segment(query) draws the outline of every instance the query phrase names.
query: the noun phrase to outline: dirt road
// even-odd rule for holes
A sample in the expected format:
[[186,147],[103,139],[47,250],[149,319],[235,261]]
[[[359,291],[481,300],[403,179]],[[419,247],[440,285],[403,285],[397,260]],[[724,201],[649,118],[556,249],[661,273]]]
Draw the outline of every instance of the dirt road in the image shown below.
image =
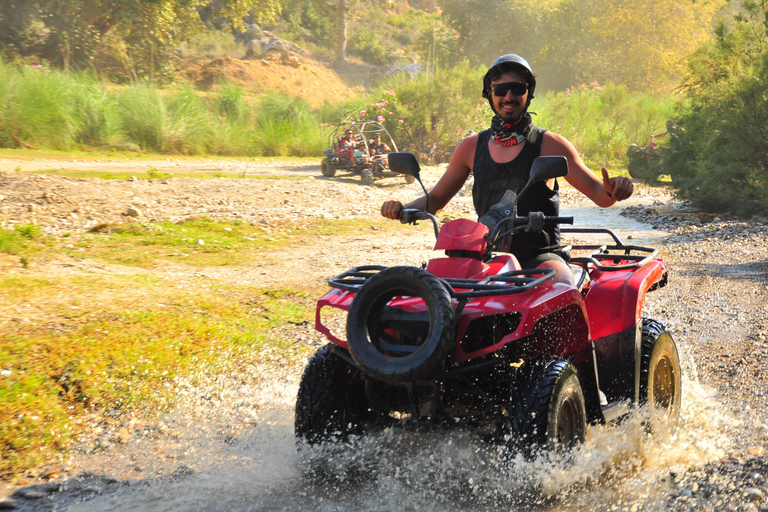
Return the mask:
[[[702,225],[697,214],[679,207],[665,189],[639,186],[633,199],[612,208],[648,224],[648,229],[666,233],[658,243],[671,272],[670,286],[648,295],[645,314],[665,322],[678,343],[685,371],[684,426],[665,446],[667,453],[643,451],[635,473],[630,470],[612,484],[620,487],[640,479],[662,497],[653,502],[666,510],[768,510],[768,409],[765,405],[768,369],[768,229],[765,219],[746,222],[717,218]],[[382,180],[367,188],[356,177],[322,178],[317,163],[223,161],[219,160],[141,162],[144,167],[169,176],[155,179],[83,179],[31,174],[32,169],[88,169],[115,173],[133,164],[105,161],[73,162],[0,160],[0,222],[4,227],[34,222],[53,235],[82,232],[102,222],[177,220],[202,215],[269,225],[285,220],[375,218],[382,201],[392,198],[407,200],[418,195],[421,189],[397,179]],[[239,269],[205,269],[204,273],[223,281],[234,279],[269,286],[311,284],[320,287],[327,277],[370,260],[382,265],[411,264],[430,258],[431,231],[423,227],[386,236],[372,228],[355,236],[322,238],[292,255],[291,262],[273,258]],[[94,484],[93,475],[68,484],[80,494],[70,496],[51,483],[41,493],[59,509],[79,510],[74,504],[90,495],[82,489],[96,485],[103,492],[124,476],[113,461],[131,458],[125,453],[103,453],[82,461],[79,467],[102,468]],[[290,429],[290,409],[299,368],[258,370],[274,375],[273,384],[280,387],[277,426],[268,434],[282,438]],[[604,469],[557,493],[559,509],[581,502],[573,496],[574,488],[601,502],[606,511],[620,499],[589,483],[610,470]],[[455,198],[445,209],[450,215],[472,215],[471,199],[466,195]],[[176,176],[202,169],[209,173],[238,174],[261,179],[189,178]],[[571,188],[563,187],[563,208],[582,208],[588,205]],[[290,326],[297,338],[318,346],[323,341],[307,326]],[[17,260],[0,256],[0,272],[21,272]],[[19,498],[14,501],[18,510],[36,510],[42,501]],[[422,174],[428,187],[436,182],[442,169],[428,167]],[[296,505],[321,509],[316,501],[293,502],[287,499],[269,510]],[[60,263],[36,265],[32,273],[62,272]],[[86,255],[67,266],[67,273],[90,265]],[[623,505],[648,505],[640,492]],[[158,272],[191,272],[185,269],[163,266]],[[608,456],[603,468],[622,463]],[[675,470],[654,464],[648,458],[657,458]],[[82,510],[121,510],[120,504],[108,507]],[[597,432],[596,437],[612,445],[613,439]],[[194,510],[180,506],[149,510]],[[31,493],[39,482],[28,482],[25,488]],[[327,509],[353,510],[350,505]],[[183,456],[172,461],[182,467]]]

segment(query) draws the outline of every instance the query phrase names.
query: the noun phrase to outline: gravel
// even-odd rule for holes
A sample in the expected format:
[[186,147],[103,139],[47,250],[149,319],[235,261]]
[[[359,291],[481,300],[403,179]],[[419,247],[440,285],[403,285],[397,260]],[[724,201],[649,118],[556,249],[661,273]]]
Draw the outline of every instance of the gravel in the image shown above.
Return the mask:
[[[701,412],[702,422],[709,415],[728,415],[735,426],[719,427],[730,441],[724,454],[714,459],[690,457],[682,466],[667,471],[654,483],[664,491],[663,510],[768,510],[768,409],[765,405],[768,369],[768,229],[766,219],[738,220],[693,210],[673,198],[666,188],[638,185],[631,201],[616,206],[624,214],[667,234],[658,246],[670,270],[670,285],[647,296],[644,314],[665,322],[678,343],[691,392],[706,393],[712,408]],[[83,232],[98,224],[132,221],[180,220],[199,215],[264,223],[308,219],[375,218],[383,200],[395,198],[407,201],[419,194],[420,188],[397,179],[379,180],[371,187],[361,186],[357,177],[322,178],[317,164],[223,161],[145,162],[165,173],[191,172],[195,168],[241,170],[251,177],[273,175],[306,178],[298,180],[164,177],[155,179],[79,179],[26,173],[35,168],[67,168],[63,163],[47,161],[33,164],[0,159],[0,225],[36,223],[53,236]],[[295,256],[290,264],[306,269],[302,279],[320,286],[327,277],[369,260],[373,249],[381,265],[406,264],[429,258],[430,229],[414,230],[407,238],[400,234],[384,235],[373,229],[343,240],[321,238]],[[63,503],[127,483],[106,477],[40,471],[0,494],[0,510],[44,510],[39,503]],[[266,285],[295,285],[287,262],[256,262],[248,269],[204,269],[207,275],[220,280],[238,279]],[[447,206],[445,216],[471,215],[471,200],[466,191]],[[309,325],[286,327],[311,346],[324,343]],[[564,205],[588,204],[567,185],[562,192]],[[77,168],[110,169],[125,163],[103,162],[77,162]],[[422,173],[428,188],[439,178],[442,168],[427,168]],[[1,260],[1,271],[22,272],[16,262]],[[190,270],[164,267],[157,272],[181,274]],[[55,273],[62,268],[52,264],[34,271]],[[120,451],[120,442],[104,443]],[[111,438],[119,439],[120,431],[116,426]],[[295,377],[296,368],[284,370]]]

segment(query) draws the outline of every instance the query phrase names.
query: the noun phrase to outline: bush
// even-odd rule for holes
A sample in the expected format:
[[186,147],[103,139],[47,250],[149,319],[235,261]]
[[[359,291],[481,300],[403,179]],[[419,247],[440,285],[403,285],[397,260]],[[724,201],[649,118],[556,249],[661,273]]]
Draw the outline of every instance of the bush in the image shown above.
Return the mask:
[[420,151],[428,151],[439,148],[449,148],[457,144],[470,129],[476,130],[489,123],[491,113],[486,102],[480,95],[483,72],[480,68],[472,68],[466,61],[451,69],[442,69],[430,74],[423,73],[413,76],[404,72],[391,75],[384,83],[382,90],[373,98],[380,98],[369,106],[365,113],[368,118],[382,117],[387,127],[396,139],[399,146]]

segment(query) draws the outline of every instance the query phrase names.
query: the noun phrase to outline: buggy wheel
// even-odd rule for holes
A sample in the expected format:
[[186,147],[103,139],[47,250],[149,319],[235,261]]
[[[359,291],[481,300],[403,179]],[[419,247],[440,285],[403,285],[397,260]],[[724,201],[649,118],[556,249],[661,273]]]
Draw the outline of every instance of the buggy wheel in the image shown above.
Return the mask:
[[369,186],[374,184],[374,176],[372,171],[368,168],[361,170],[361,184]]
[[416,180],[417,179],[413,176],[409,175],[405,175],[405,181],[407,184],[411,184],[415,182]]
[[361,434],[369,414],[363,381],[360,372],[332,352],[330,343],[318,350],[308,363],[304,371],[298,391],[295,412],[295,434],[298,440],[312,445],[330,441],[342,441],[352,434]]
[[330,159],[326,158],[321,162],[321,168],[323,176],[328,177],[332,177],[336,174],[336,170]]
[[[373,276],[363,285],[351,304],[347,320],[347,339],[352,357],[357,365],[368,375],[378,380],[392,384],[423,379],[440,368],[454,345],[454,310],[449,293],[441,281],[424,269],[402,266],[389,268]],[[394,298],[403,296],[421,298],[427,311],[408,312],[388,305]]]
[[646,180],[648,177],[648,165],[644,158],[636,158],[630,160],[627,170],[630,175],[633,179],[642,180]]
[[567,361],[553,358],[546,358],[530,362],[521,367],[515,381],[516,389],[506,413],[506,423],[509,437],[508,441],[514,446],[528,451],[537,447],[558,450],[567,450],[585,441],[587,425],[585,401],[576,368]]
[[642,329],[640,383],[640,405],[649,404],[652,408],[652,418],[649,427],[652,432],[654,424],[665,423],[675,429],[679,419],[681,400],[681,371],[679,358],[675,343],[670,334],[662,324],[652,319],[643,318]]

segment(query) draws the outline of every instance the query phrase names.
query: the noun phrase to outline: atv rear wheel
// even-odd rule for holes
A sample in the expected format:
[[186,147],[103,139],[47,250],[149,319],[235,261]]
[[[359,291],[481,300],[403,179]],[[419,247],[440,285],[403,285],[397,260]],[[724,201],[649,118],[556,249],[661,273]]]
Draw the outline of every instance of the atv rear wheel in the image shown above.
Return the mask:
[[303,373],[298,392],[295,411],[295,434],[297,439],[312,445],[330,441],[342,441],[352,434],[361,434],[368,415],[368,409],[363,380],[360,372],[332,352],[330,343],[318,350],[308,363]]
[[535,447],[558,450],[569,449],[585,440],[587,426],[585,401],[576,368],[567,361],[553,358],[548,358],[530,362],[520,368],[510,405],[506,412],[509,440],[514,446],[528,450]]
[[374,184],[374,177],[373,173],[370,169],[366,168],[361,171],[361,184],[369,186]]
[[640,386],[640,403],[652,405],[652,420],[649,428],[653,431],[653,424],[658,422],[667,424],[674,428],[679,420],[681,397],[681,370],[679,358],[675,343],[670,334],[662,324],[652,319],[643,318],[642,329]]
[[323,176],[327,177],[331,177],[335,176],[336,169],[332,162],[326,157],[321,163],[321,169]]
[[[402,266],[388,268],[370,278],[361,288],[352,302],[347,319],[347,338],[350,352],[356,364],[369,376],[390,384],[406,382],[423,379],[440,368],[454,345],[454,310],[449,293],[441,281],[424,269]],[[393,299],[402,296],[416,297],[423,300],[427,311],[409,312],[388,305]]]

